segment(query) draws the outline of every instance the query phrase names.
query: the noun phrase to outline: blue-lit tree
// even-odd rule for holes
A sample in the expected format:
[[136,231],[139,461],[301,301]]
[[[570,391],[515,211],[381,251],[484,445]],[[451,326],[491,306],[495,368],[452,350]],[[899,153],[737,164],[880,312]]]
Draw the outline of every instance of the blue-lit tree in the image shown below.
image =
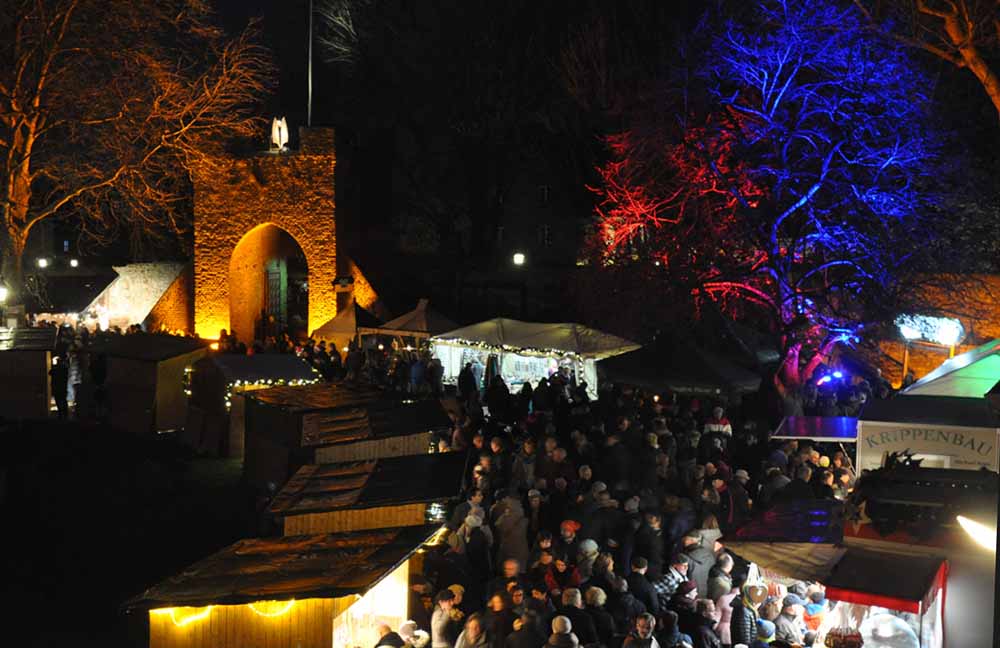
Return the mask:
[[744,317],[763,313],[782,340],[784,360],[780,377],[784,387],[796,386],[838,341],[854,339],[867,324],[883,320],[901,305],[901,285],[921,263],[923,248],[934,227],[925,215],[930,198],[924,188],[933,171],[934,136],[927,115],[927,82],[904,51],[867,30],[855,11],[830,0],[761,0],[744,19],[725,21],[708,42],[697,73],[699,84],[688,90],[677,128],[665,116],[677,107],[660,105],[635,123],[632,130],[610,138],[612,160],[600,170],[603,182],[597,188],[603,253],[613,268],[655,265],[671,281],[684,281],[698,301],[708,300]]

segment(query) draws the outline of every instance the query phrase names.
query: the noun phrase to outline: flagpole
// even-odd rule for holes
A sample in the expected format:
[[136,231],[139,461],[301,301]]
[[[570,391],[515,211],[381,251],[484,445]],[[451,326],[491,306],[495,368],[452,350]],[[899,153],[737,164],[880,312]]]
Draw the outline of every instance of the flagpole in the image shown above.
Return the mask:
[[313,0],[309,0],[308,5],[309,9],[308,32],[308,56],[307,79],[307,127],[311,127],[312,115],[313,70],[312,72],[313,62]]

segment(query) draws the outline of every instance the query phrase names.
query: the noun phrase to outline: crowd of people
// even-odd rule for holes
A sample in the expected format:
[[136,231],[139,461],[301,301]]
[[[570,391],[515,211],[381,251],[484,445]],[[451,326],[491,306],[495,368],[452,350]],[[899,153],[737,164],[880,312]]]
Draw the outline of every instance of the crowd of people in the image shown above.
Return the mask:
[[483,397],[478,383],[459,381],[460,411],[453,412],[451,434],[439,441],[439,450],[474,452],[467,495],[450,517],[447,543],[426,556],[424,573],[413,577],[410,610],[415,612],[406,639],[386,626],[380,646],[414,645],[412,628],[425,630],[432,648],[576,648],[580,646],[611,648],[716,648],[722,646],[811,646],[829,605],[820,583],[767,583],[751,576],[746,563],[727,551],[719,539],[759,510],[783,500],[844,497],[855,476],[845,454],[794,442],[769,444],[765,428],[746,420],[733,425],[722,407],[703,408],[698,399],[684,400],[617,387],[602,389],[594,402],[564,374],[557,373],[535,386],[509,393],[495,379]]

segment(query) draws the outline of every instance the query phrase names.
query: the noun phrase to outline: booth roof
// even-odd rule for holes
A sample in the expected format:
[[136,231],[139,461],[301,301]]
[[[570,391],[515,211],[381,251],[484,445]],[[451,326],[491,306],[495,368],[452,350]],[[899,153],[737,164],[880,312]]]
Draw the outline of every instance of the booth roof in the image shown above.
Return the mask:
[[435,337],[439,341],[471,342],[500,349],[507,348],[573,353],[587,358],[600,359],[638,349],[640,345],[625,339],[575,323],[536,323],[504,318],[497,318],[453,330]]
[[905,396],[943,396],[965,398],[982,398],[1000,379],[1000,338],[947,360],[938,367],[902,392]]
[[200,339],[158,334],[136,333],[137,334],[98,336],[94,338],[90,350],[92,354],[103,354],[113,357],[119,357],[144,361],[157,362],[190,353],[207,348],[209,342]]
[[377,327],[381,325],[381,321],[378,317],[355,302],[352,306],[342,310],[312,333],[312,337],[318,340],[336,338],[341,338],[345,336],[354,337],[360,328]]
[[870,401],[862,412],[861,421],[944,425],[993,428],[1000,426],[997,416],[993,413],[985,397],[971,398],[942,396],[902,395],[891,399]]
[[58,330],[54,327],[34,328],[24,328],[20,327],[15,329],[0,328],[0,351],[53,351],[56,347]]
[[410,335],[420,337],[428,337],[456,329],[457,324],[435,310],[429,308],[429,299],[420,299],[415,309],[379,326],[373,326],[363,332],[380,333],[391,335]]
[[330,534],[242,540],[189,567],[182,572],[152,587],[125,603],[125,609],[152,609],[165,607],[252,603],[257,601],[314,598],[337,598],[356,594],[362,595],[431,538],[440,526],[436,525]]
[[252,355],[232,354],[220,354],[198,361],[210,363],[218,368],[229,383],[237,380],[248,382],[271,379],[296,380],[310,380],[318,378],[318,374],[306,361],[292,354],[256,354]]
[[305,445],[332,445],[365,439],[399,436],[445,428],[450,425],[450,421],[440,401],[432,399],[405,401],[373,388],[351,387],[341,384],[317,383],[312,385],[276,387],[247,393],[248,399],[292,413],[322,412],[321,418],[313,433],[302,440]]
[[377,459],[372,461],[334,464],[312,464],[301,467],[274,499],[268,510],[277,515],[290,515],[348,509],[367,508],[456,499],[460,494],[469,454],[460,452],[450,452]]
[[827,577],[821,580],[827,586],[826,595],[831,599],[866,605],[874,605],[916,613],[920,612],[920,605],[938,579],[938,575],[945,561],[942,557],[884,550],[874,550],[849,547],[845,555],[835,564]]
[[857,418],[853,417],[786,416],[779,427],[771,437],[773,439],[809,439],[821,442],[857,442]]
[[760,376],[733,363],[723,357],[699,348],[691,344],[680,344],[669,350],[658,351],[650,347],[645,347],[611,358],[602,359],[597,367],[608,381],[632,385],[655,391],[671,391],[682,393],[715,394],[723,392],[748,393],[756,391],[760,385]]

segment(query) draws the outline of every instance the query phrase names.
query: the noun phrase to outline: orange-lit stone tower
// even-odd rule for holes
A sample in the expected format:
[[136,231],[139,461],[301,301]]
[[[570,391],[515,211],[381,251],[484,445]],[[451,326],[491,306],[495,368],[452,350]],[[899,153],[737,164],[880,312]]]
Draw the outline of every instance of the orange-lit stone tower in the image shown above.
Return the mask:
[[300,129],[300,150],[276,154],[262,154],[249,157],[216,157],[198,166],[192,174],[195,201],[194,280],[195,330],[201,337],[216,339],[221,329],[234,330],[242,341],[252,340],[254,323],[260,316],[267,288],[263,268],[273,258],[287,254],[298,245],[305,257],[308,270],[308,331],[313,331],[336,314],[335,280],[338,275],[336,236],[334,171],[336,164],[333,128]]

